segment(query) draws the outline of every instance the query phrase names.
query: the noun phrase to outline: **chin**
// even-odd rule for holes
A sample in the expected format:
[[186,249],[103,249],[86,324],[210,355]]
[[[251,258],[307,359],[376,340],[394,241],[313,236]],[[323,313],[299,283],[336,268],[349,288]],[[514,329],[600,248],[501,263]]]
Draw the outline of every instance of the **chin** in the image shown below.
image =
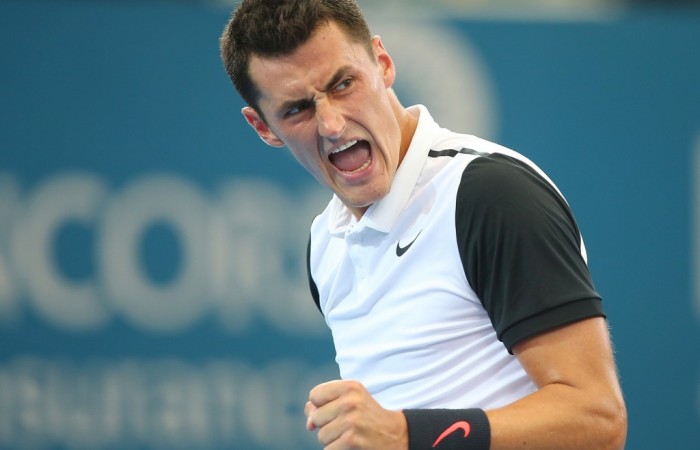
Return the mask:
[[373,204],[379,201],[383,198],[388,194],[388,190],[384,193],[379,193],[375,195],[369,197],[359,198],[355,199],[355,201],[346,202],[346,205],[348,205],[352,208],[361,209],[367,209]]

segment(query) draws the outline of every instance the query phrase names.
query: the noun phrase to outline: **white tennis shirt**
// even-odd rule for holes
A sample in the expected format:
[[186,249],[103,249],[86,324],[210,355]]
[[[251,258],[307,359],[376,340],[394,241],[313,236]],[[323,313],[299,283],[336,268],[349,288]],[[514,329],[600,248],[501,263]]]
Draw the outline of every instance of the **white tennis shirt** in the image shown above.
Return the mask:
[[504,406],[537,389],[510,350],[519,341],[540,332],[587,317],[603,315],[599,297],[590,281],[580,234],[566,202],[551,181],[534,164],[516,152],[473,136],[454,133],[436,124],[425,107],[418,105],[408,110],[419,118],[414,138],[398,170],[389,195],[372,205],[358,222],[336,196],[312,224],[309,245],[308,263],[311,291],[332,332],[341,378],[361,381],[381,405],[389,409],[416,408],[492,408]]

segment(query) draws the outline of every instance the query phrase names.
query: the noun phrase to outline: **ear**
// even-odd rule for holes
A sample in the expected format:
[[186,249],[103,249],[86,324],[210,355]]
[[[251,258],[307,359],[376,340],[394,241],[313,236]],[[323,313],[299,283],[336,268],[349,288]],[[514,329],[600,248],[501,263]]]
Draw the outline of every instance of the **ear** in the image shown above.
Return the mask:
[[388,88],[392,87],[394,83],[396,75],[395,67],[392,59],[386,50],[381,40],[380,36],[374,36],[372,39],[372,44],[377,60],[382,72],[385,87]]
[[285,144],[276,136],[254,108],[246,106],[241,111],[248,124],[252,127],[264,142],[273,147],[283,147]]

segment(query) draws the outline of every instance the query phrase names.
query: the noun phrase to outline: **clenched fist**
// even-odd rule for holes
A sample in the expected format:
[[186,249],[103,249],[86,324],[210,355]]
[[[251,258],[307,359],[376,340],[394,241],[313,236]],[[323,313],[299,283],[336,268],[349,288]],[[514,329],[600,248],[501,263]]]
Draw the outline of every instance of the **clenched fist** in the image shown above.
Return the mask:
[[361,383],[354,381],[337,380],[318,385],[310,391],[309,400],[305,406],[305,414],[307,418],[307,430],[318,430],[318,441],[324,445],[324,450],[408,450],[407,424],[403,413],[384,409],[375,400]]

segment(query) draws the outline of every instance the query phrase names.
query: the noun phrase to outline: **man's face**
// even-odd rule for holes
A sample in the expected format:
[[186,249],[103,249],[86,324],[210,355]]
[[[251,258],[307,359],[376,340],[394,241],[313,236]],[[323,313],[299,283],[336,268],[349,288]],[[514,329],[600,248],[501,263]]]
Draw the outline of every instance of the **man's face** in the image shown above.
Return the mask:
[[265,121],[250,107],[243,108],[243,114],[264,141],[273,146],[287,146],[298,161],[322,184],[328,187],[359,217],[367,207],[387,194],[399,163],[410,141],[404,117],[406,115],[390,89],[395,79],[394,65],[377,36],[372,41],[374,57],[370,57],[365,47],[349,40],[340,27],[332,23],[320,26],[309,40],[290,55],[269,58],[253,57],[250,64],[250,73],[260,92],[259,105]]

